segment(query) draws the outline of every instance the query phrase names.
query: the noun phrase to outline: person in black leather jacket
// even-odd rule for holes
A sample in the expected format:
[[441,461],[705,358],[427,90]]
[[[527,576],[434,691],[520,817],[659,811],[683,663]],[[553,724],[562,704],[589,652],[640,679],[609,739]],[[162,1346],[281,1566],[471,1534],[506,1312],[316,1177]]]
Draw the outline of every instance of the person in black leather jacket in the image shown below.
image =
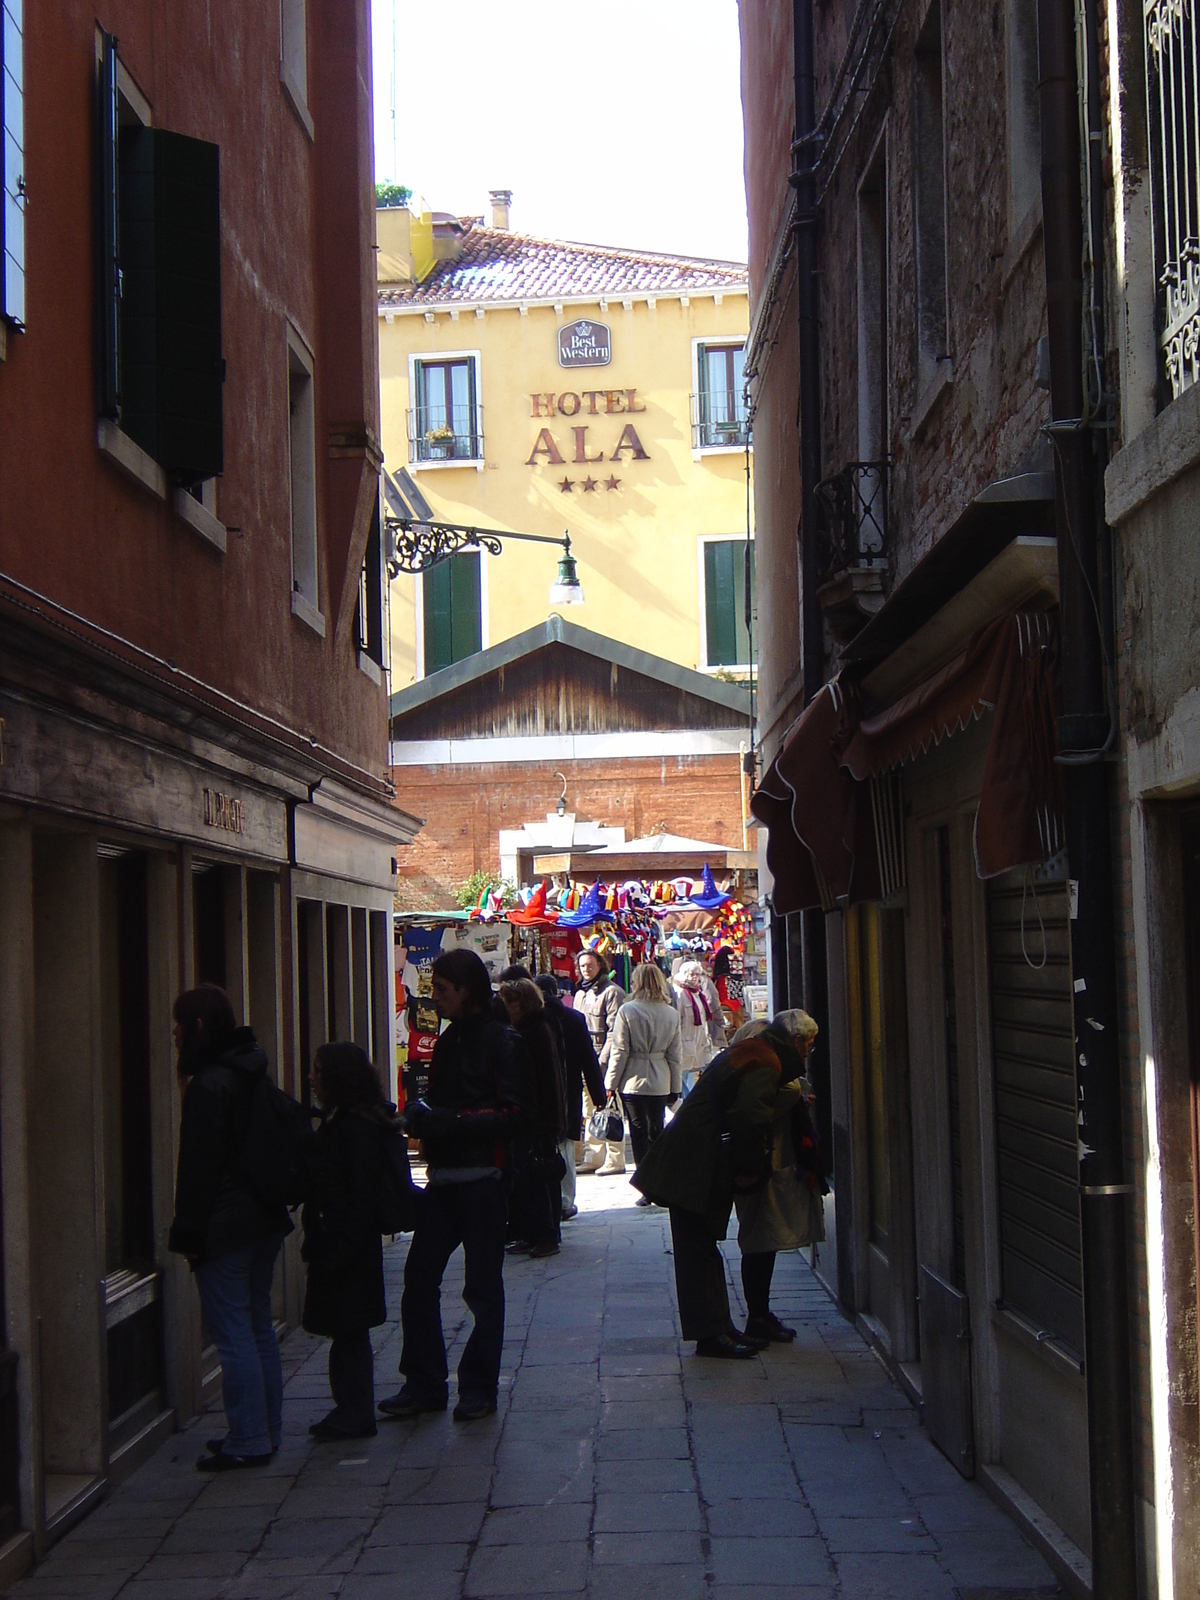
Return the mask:
[[567,1138],[562,1148],[565,1170],[562,1182],[562,1219],[568,1220],[577,1214],[576,1195],[576,1164],[582,1157],[582,1139],[584,1128],[584,1103],[583,1092],[585,1085],[593,1106],[603,1106],[606,1099],[603,1076],[587,1022],[582,1013],[563,1004],[558,980],[551,972],[537,976],[535,981],[545,997],[547,1019],[558,1033],[566,1080],[567,1108]]
[[227,995],[213,984],[181,993],[173,1007],[179,1074],[185,1082],[180,1131],[175,1210],[168,1248],[187,1257],[196,1277],[206,1326],[220,1354],[228,1435],[212,1442],[196,1467],[209,1473],[268,1461],[280,1444],[283,1379],[271,1308],[271,1289],[275,1264],[285,1235],[293,1230],[285,1208],[265,1202],[247,1174],[254,1169],[243,1148],[251,1098],[268,1069],[268,1060],[249,1028],[238,1028]]
[[426,1102],[418,1102],[406,1112],[410,1131],[422,1141],[429,1176],[406,1262],[401,1309],[403,1345],[399,1366],[405,1380],[400,1392],[378,1404],[384,1415],[402,1418],[445,1409],[448,1396],[448,1372],[440,1312],[441,1281],[450,1256],[461,1243],[465,1257],[464,1299],[476,1322],[459,1364],[456,1421],[476,1420],[495,1411],[504,1331],[503,1267],[507,1204],[505,1182],[511,1140],[526,1125],[530,1104],[528,1057],[518,1035],[491,1015],[491,986],[486,967],[473,951],[458,949],[439,956],[432,966],[432,997],[440,1016],[451,1024],[435,1043]]

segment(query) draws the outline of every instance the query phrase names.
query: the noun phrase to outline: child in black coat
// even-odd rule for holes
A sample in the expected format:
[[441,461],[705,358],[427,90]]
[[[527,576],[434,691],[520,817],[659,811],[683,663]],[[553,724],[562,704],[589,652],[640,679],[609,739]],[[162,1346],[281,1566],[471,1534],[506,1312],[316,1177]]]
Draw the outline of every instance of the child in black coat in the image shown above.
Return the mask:
[[391,1125],[394,1110],[385,1101],[377,1075],[364,1051],[355,1044],[340,1042],[323,1045],[316,1051],[310,1080],[324,1117],[315,1142],[313,1180],[303,1212],[303,1256],[309,1266],[302,1324],[308,1332],[331,1338],[328,1371],[334,1409],[309,1430],[320,1441],[367,1437],[376,1434],[372,1348],[369,1329],[386,1321],[381,1232],[377,1216],[384,1160],[381,1133]]

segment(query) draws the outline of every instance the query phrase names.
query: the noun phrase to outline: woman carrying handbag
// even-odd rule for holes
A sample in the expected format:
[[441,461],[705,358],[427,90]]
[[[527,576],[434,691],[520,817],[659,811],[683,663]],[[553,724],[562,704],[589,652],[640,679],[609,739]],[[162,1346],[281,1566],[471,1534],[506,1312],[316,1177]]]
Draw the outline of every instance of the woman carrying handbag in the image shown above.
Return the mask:
[[[682,1085],[682,1065],[679,1018],[670,984],[658,966],[643,963],[633,973],[630,998],[617,1012],[606,1080],[610,1097],[619,1096],[629,1122],[630,1137],[635,1163],[640,1163],[652,1143],[663,1131],[665,1110],[679,1099]],[[652,1203],[643,1196],[636,1203],[647,1206]]]

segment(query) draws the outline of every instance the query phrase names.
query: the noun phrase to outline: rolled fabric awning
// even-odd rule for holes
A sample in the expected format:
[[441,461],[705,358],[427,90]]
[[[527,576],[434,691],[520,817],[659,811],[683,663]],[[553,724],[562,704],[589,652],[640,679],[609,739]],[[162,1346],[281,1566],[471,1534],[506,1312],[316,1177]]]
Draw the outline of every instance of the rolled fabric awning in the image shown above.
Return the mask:
[[1057,761],[1058,631],[1054,613],[1021,613],[1001,618],[978,631],[959,655],[891,705],[862,718],[854,690],[827,684],[794,726],[751,801],[751,810],[768,828],[767,863],[775,879],[774,906],[779,914],[820,905],[826,909],[881,897],[881,884],[895,881],[887,869],[883,814],[877,789],[867,801],[866,786],[908,763],[990,711],[993,716],[975,824],[976,871],[982,879],[1055,856],[1065,845],[1062,773]]

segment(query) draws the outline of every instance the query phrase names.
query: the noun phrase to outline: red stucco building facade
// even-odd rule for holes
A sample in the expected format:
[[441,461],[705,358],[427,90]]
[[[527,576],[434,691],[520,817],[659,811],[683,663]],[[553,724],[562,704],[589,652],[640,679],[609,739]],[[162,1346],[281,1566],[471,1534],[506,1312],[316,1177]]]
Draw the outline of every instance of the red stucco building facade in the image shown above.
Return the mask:
[[[219,1374],[185,1264],[167,1253],[179,1104],[169,1030],[173,996],[198,980],[222,983],[285,1087],[301,1093],[311,1049],[328,1037],[355,1037],[387,1080],[394,1071],[390,925],[396,846],[417,824],[391,804],[383,669],[369,0],[286,0],[252,8],[105,0],[98,9],[5,2],[5,128],[9,140],[0,365],[0,1145],[5,1348],[0,1361],[0,1576],[7,1577],[87,1510],[171,1428],[198,1412]],[[297,1253],[288,1251],[276,1287],[278,1317],[296,1318],[301,1288]]]

